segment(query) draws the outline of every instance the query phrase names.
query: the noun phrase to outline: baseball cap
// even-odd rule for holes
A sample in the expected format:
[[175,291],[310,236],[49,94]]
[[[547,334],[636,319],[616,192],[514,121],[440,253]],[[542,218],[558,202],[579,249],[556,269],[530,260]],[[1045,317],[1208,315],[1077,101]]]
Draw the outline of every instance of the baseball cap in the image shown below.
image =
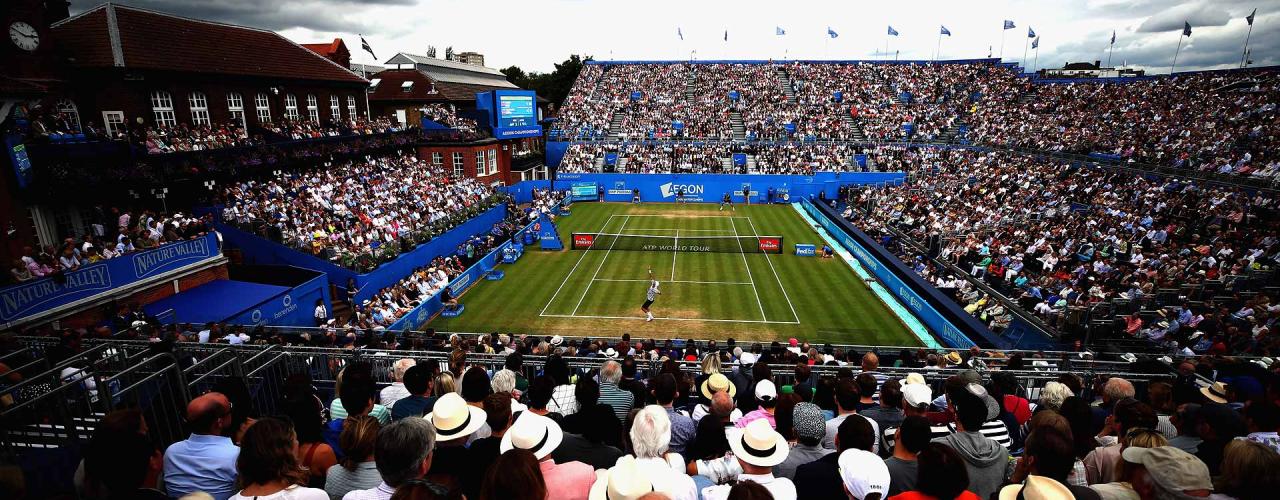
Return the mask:
[[924,384],[912,384],[903,385],[901,388],[905,402],[912,407],[919,408],[926,406],[932,402],[932,392],[928,386]]
[[757,400],[769,400],[776,399],[778,394],[777,393],[776,387],[772,381],[766,380],[761,380],[756,385],[754,394]]
[[1213,490],[1213,485],[1208,467],[1198,458],[1172,445],[1152,448],[1129,447],[1122,452],[1123,459],[1128,462],[1143,465],[1154,480],[1167,490],[1179,492],[1198,490]]
[[840,453],[838,460],[838,469],[844,486],[853,497],[858,500],[872,500],[882,498],[886,495],[890,482],[890,474],[883,460],[873,453],[861,449],[851,448]]

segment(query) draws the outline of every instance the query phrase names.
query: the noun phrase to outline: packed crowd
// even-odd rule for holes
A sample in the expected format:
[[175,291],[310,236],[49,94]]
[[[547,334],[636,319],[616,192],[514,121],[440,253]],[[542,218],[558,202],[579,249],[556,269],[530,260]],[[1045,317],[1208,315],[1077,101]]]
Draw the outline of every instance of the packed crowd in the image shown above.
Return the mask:
[[435,165],[411,155],[392,154],[297,172],[283,172],[264,181],[248,180],[224,186],[217,202],[225,207],[222,213],[223,220],[300,250],[337,262],[345,267],[369,270],[462,222],[496,202],[491,188],[474,179],[453,179],[443,165]]
[[162,126],[146,129],[146,137],[145,144],[148,154],[158,154],[257,145],[264,143],[261,138],[251,138],[242,126],[235,124],[202,125],[194,126],[183,123],[174,127]]
[[[735,144],[726,142],[712,143],[686,143],[651,142],[647,143],[575,143],[568,147],[559,168],[560,172],[606,172],[613,171],[627,173],[752,173],[775,174],[811,174],[818,171],[849,171],[860,170],[853,160],[858,148],[848,144],[832,143],[798,143],[794,142]],[[735,152],[747,155],[747,164],[739,165],[732,163]],[[609,154],[618,154],[616,165],[609,165],[604,161]]]
[[41,245],[35,248],[28,246],[23,248],[22,256],[12,262],[7,281],[11,283],[20,283],[64,274],[101,261],[155,248],[165,244],[202,237],[211,229],[206,218],[199,218],[178,213],[168,214],[145,210],[132,212],[113,207],[107,211],[100,206],[94,208],[88,231],[81,237],[67,237],[58,245]]
[[[1138,175],[1089,166],[1079,166],[1029,155],[954,149],[902,154],[898,165],[916,173],[915,181],[892,187],[849,191],[845,215],[870,233],[889,241],[895,237],[886,228],[894,228],[921,244],[936,235],[943,241],[937,257],[980,279],[1053,325],[1063,322],[1068,310],[1119,299],[1148,305],[1159,291],[1221,280],[1229,286],[1236,277],[1273,271],[1280,256],[1275,197],[1266,193]],[[1276,343],[1272,330],[1274,306],[1263,300],[1258,314],[1225,314],[1213,301],[1192,306],[1184,295],[1152,312],[1170,317],[1158,331],[1132,330],[1130,336],[1146,338],[1178,351],[1188,348],[1206,350],[1219,341],[1248,350]],[[917,271],[940,284],[953,283],[956,278],[917,254],[907,260]],[[956,289],[972,314],[997,305],[978,291]]]
[[457,115],[456,110],[451,108],[451,105],[437,104],[426,105],[423,109],[426,117],[436,122],[451,128],[464,132],[473,133],[479,130],[476,120],[463,117]]
[[[177,498],[201,492],[215,499],[380,499],[460,498],[533,500],[554,499],[739,499],[972,500],[1006,498],[1073,499],[1264,499],[1274,497],[1280,463],[1280,367],[1210,357],[1179,361],[1173,375],[1138,386],[1122,377],[1095,376],[1089,383],[1071,371],[1040,377],[1034,393],[1017,373],[1033,360],[1016,355],[974,371],[986,353],[900,352],[891,377],[878,356],[797,342],[747,346],[622,340],[616,342],[493,334],[469,338],[432,336],[433,348],[449,351],[448,363],[396,358],[384,376],[367,361],[351,360],[338,375],[333,399],[317,390],[308,371],[288,375],[275,405],[281,415],[261,415],[242,379],[229,378],[185,406],[191,435],[160,450],[151,443],[140,410],[122,410],[105,416],[86,449],[75,486],[86,498]],[[417,346],[386,336],[359,343],[393,351]],[[469,352],[506,356],[501,368],[472,360]],[[700,370],[683,371],[676,360],[700,361]],[[1196,375],[1222,376],[1205,387]],[[524,356],[547,356],[531,368]]]

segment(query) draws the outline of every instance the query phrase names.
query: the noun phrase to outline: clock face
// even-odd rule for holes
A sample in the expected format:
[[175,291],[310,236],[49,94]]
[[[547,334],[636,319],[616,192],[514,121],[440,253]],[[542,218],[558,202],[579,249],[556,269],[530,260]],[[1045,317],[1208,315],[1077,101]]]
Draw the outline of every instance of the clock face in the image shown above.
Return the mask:
[[39,35],[36,29],[32,26],[24,22],[14,22],[9,27],[8,31],[11,41],[19,48],[26,51],[34,51],[39,45]]

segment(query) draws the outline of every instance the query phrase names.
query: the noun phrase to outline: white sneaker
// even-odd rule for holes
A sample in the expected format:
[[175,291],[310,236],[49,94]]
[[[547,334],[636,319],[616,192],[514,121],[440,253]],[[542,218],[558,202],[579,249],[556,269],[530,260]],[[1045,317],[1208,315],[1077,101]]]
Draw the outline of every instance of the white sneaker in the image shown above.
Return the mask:
[[648,315],[646,321],[647,322],[651,322],[654,318],[652,315]]

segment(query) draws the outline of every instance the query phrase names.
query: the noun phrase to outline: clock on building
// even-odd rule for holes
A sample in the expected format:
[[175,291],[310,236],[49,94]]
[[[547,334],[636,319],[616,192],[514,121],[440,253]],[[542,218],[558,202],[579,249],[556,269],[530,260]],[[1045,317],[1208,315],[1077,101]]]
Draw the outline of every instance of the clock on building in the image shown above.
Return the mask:
[[32,25],[20,21],[11,23],[8,30],[10,40],[18,47],[23,50],[30,52],[34,51],[38,48],[40,40],[38,31]]

